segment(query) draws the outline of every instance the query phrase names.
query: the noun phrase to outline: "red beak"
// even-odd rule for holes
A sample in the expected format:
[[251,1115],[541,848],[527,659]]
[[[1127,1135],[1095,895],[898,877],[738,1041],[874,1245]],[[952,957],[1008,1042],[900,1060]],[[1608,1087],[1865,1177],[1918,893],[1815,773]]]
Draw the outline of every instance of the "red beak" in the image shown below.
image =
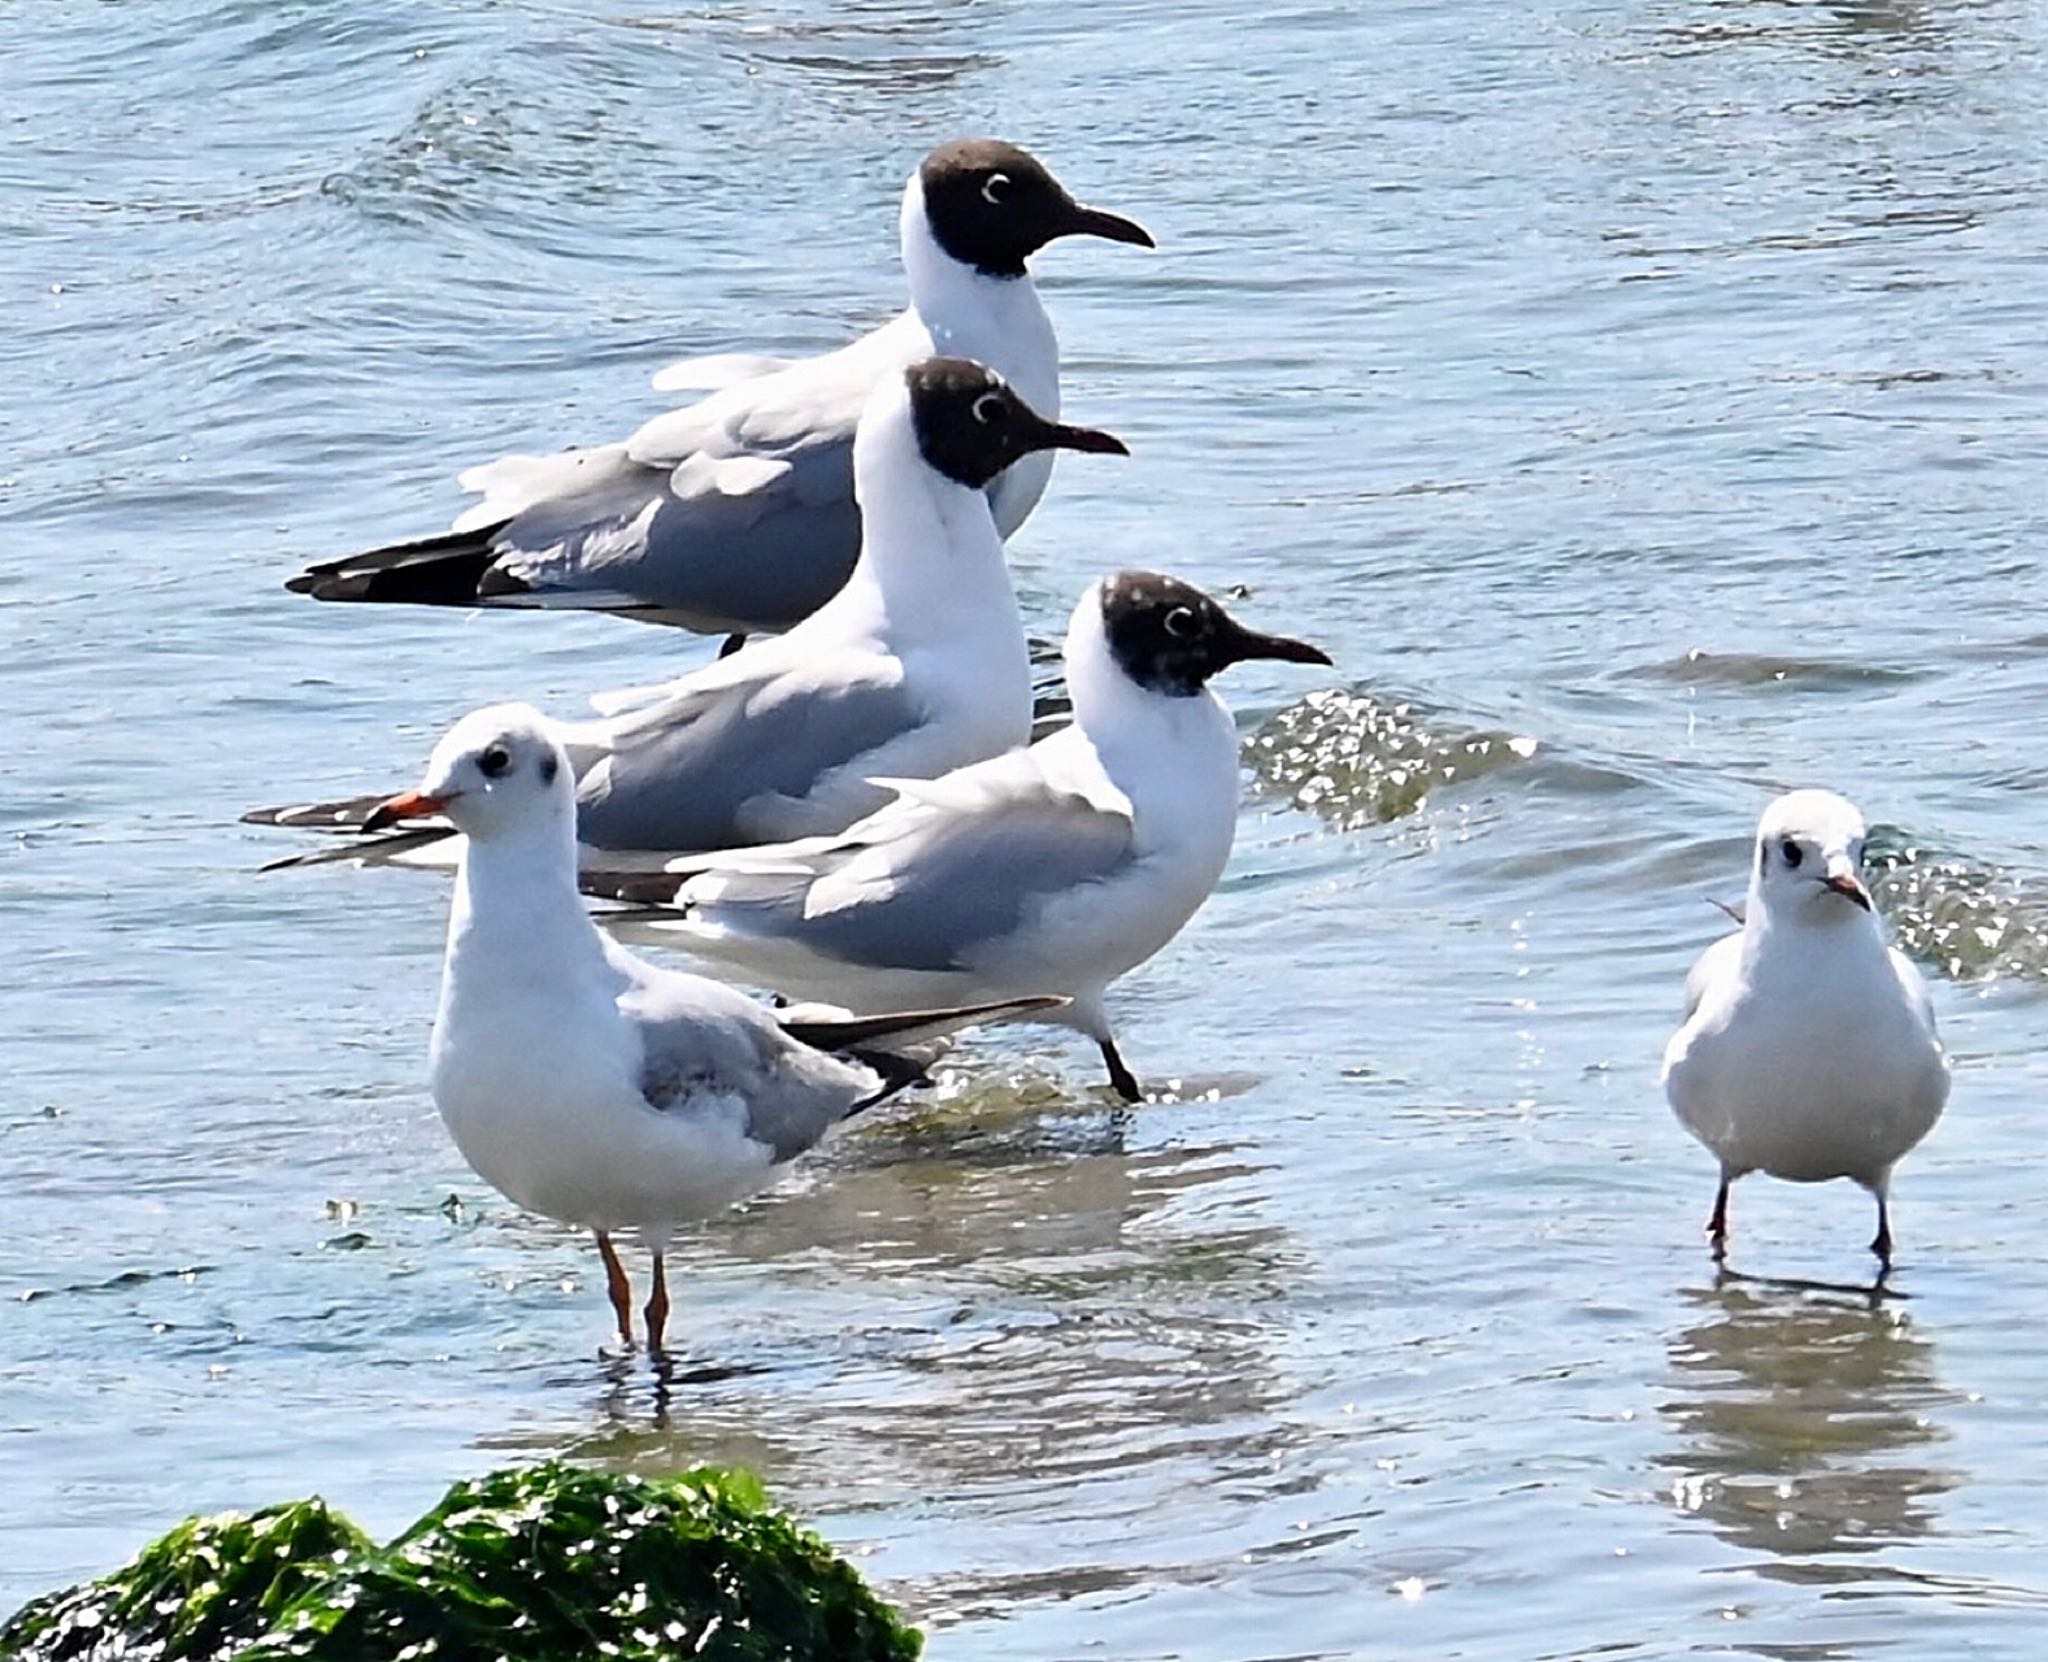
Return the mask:
[[1823,879],[1824,886],[1848,899],[1866,911],[1874,911],[1873,900],[1866,887],[1853,875],[1837,874]]
[[371,832],[383,830],[402,820],[428,818],[442,813],[445,805],[441,799],[413,791],[396,795],[377,805],[363,821],[362,831]]

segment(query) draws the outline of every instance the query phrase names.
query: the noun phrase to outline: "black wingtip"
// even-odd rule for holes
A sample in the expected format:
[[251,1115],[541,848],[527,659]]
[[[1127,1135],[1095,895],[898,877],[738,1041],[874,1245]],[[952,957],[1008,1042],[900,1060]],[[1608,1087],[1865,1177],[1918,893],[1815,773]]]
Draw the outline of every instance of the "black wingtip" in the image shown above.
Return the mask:
[[466,607],[492,595],[523,593],[529,586],[495,571],[496,539],[508,521],[385,546],[310,566],[286,582],[285,590],[323,601],[404,603]]
[[282,857],[258,867],[260,873],[325,865],[381,865],[399,856],[444,840],[455,835],[453,828],[442,826],[425,826],[332,842],[327,847]]
[[474,594],[481,599],[521,596],[533,593],[533,585],[493,563],[485,567],[474,586]]
[[926,1010],[896,1012],[873,1016],[817,1020],[784,1020],[783,1027],[791,1036],[812,1047],[825,1050],[863,1050],[898,1035],[923,1033],[928,1030],[953,1031],[980,1023],[1022,1018],[1059,1008],[1071,1002],[1062,996],[1029,996],[1012,999]]
[[846,1111],[844,1118],[852,1118],[889,1100],[907,1089],[930,1084],[930,1068],[939,1059],[936,1048],[926,1054],[886,1051],[850,1050],[843,1053],[869,1069],[879,1080],[879,1089],[852,1104]]

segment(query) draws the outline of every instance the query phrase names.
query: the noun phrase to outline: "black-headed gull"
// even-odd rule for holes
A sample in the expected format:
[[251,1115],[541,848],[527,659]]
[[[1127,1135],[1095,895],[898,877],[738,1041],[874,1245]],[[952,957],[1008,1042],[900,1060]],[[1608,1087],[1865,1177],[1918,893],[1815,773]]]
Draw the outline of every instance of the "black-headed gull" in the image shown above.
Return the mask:
[[587,878],[593,892],[656,904],[630,921],[635,932],[727,964],[782,990],[860,1011],[1051,993],[1069,1002],[1041,1018],[1079,1029],[1098,1042],[1115,1090],[1132,1102],[1143,1094],[1117,1048],[1104,997],[1111,984],[1161,950],[1196,912],[1218,882],[1233,843],[1240,789],[1238,736],[1228,709],[1207,685],[1213,675],[1248,658],[1329,664],[1317,647],[1244,628],[1201,590],[1171,577],[1131,570],[1093,584],[1075,608],[1064,646],[1074,723],[1029,747],[926,782],[892,781],[901,799],[835,836],[665,863],[660,873],[601,870]]
[[669,1306],[664,1253],[674,1231],[760,1189],[834,1126],[919,1076],[919,1060],[899,1050],[980,1021],[1037,1013],[1034,1001],[858,1020],[793,1021],[717,983],[647,964],[593,926],[576,887],[575,802],[567,758],[537,711],[510,704],[478,711],[460,721],[435,749],[419,788],[385,803],[379,824],[426,814],[444,816],[467,835],[450,917],[440,1001],[431,1043],[432,1094],[459,1151],[480,1176],[524,1208],[595,1232],[622,1341],[632,1345],[631,1290],[610,1236],[634,1228],[653,1252],[653,1291],[646,1310],[649,1349],[660,1350]]
[[1871,1249],[1889,1266],[1892,1247],[1887,1194],[1893,1167],[1935,1126],[1949,1095],[1950,1075],[1926,986],[1910,961],[1889,945],[1861,871],[1866,830],[1854,805],[1827,790],[1798,790],[1772,801],[1758,825],[1744,925],[1707,949],[1687,977],[1685,1021],[1665,1049],[1663,1083],[1678,1120],[1720,1161],[1720,1182],[1708,1229],[1718,1257],[1725,1249],[1730,1184],[1754,1170],[1799,1183],[1851,1178],[1876,1197],[1879,1223]]
[[[325,600],[609,610],[704,631],[738,634],[788,628],[826,602],[846,579],[861,546],[852,457],[857,420],[877,379],[934,354],[970,358],[998,370],[1048,419],[1060,412],[1058,343],[1025,264],[1046,242],[1077,233],[1152,247],[1151,236],[1133,221],[1079,204],[1030,153],[1006,141],[972,138],[930,152],[903,192],[899,235],[912,304],[893,321],[831,354],[789,362],[736,354],[685,362],[657,376],[658,386],[719,386],[699,403],[653,418],[623,442],[544,455],[513,455],[463,473],[461,483],[484,497],[446,533],[315,565],[287,586]],[[1021,526],[1045,489],[1052,458],[1040,454],[989,487],[1001,535]]]
[[[1122,454],[1124,446],[1109,434],[1043,420],[993,372],[964,360],[928,359],[885,377],[871,393],[856,446],[858,487],[866,519],[861,557],[841,593],[787,634],[763,639],[667,684],[601,696],[604,719],[550,724],[575,768],[579,839],[587,851],[712,850],[839,830],[891,798],[872,776],[932,777],[1027,741],[1033,702],[1028,646],[1004,553],[981,488],[1024,459],[1058,448]],[[428,828],[279,863],[351,859],[450,864],[454,854]],[[259,811],[254,821],[331,830],[355,829],[378,799]]]

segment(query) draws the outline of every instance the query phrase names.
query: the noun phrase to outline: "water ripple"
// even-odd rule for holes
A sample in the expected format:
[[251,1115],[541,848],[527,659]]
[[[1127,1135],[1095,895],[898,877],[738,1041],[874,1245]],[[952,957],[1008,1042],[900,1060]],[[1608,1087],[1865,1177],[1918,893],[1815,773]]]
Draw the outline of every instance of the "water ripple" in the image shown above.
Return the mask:
[[1273,717],[1247,742],[1245,755],[1267,789],[1347,830],[1390,822],[1422,811],[1435,791],[1472,782],[1528,762],[1540,749],[1535,739],[1502,731],[1439,731],[1427,724],[1415,705],[1358,690],[1334,689],[1316,692]]
[[1893,841],[1886,827],[1874,827],[1869,858],[1873,891],[1901,949],[1954,981],[1987,982],[2001,979],[2048,980],[2048,881],[2021,878],[1961,855],[1927,849],[1909,841]]

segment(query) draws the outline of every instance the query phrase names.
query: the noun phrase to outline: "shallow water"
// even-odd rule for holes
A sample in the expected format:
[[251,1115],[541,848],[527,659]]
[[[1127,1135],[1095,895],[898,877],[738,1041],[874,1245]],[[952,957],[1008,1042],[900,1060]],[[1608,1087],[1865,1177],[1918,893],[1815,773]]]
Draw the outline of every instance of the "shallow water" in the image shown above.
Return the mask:
[[[2048,1076],[2048,840],[2038,808],[2048,635],[2033,614],[2044,511],[2044,22],[2027,4],[1606,0],[1501,8],[867,2],[610,13],[569,4],[166,4],[21,6],[4,17],[0,528],[0,966],[10,990],[0,1134],[0,1606],[108,1565],[184,1512],[322,1490],[376,1529],[411,1518],[453,1474],[549,1451],[652,1471],[706,1459],[747,1462],[931,1628],[939,1657],[1290,1658],[2038,1655],[2048,1612],[2048,1269],[2034,1133]],[[1083,1048],[1056,1036],[976,1043],[934,1101],[847,1139],[683,1253],[680,1328],[702,1373],[671,1388],[599,1359],[604,1303],[582,1242],[510,1211],[459,1165],[423,1092],[441,918],[433,879],[388,871],[253,875],[281,839],[232,823],[245,806],[409,782],[436,731],[464,708],[518,694],[562,708],[704,650],[607,621],[320,608],[278,590],[301,561],[443,522],[456,468],[507,449],[609,435],[659,407],[645,376],[684,350],[821,347],[891,309],[894,193],[929,142],[977,129],[1033,143],[1083,195],[1145,219],[1163,250],[1059,246],[1038,262],[1067,347],[1070,412],[1131,439],[1131,462],[1066,466],[1014,550],[1035,634],[1107,560],[1251,587],[1246,615],[1323,641],[1342,675],[1239,674],[1252,786],[1227,884],[1179,943],[1120,992],[1127,1055],[1176,1099],[1117,1113]],[[1878,824],[1882,899],[1929,968],[1959,1071],[1952,1113],[1899,1180],[1902,1265],[1886,1301],[1794,1285],[1866,1279],[1867,1202],[1849,1189],[1740,1188],[1735,1269],[1718,1283],[1698,1239],[1713,1173],[1663,1110],[1654,1075],[1685,967],[1741,890],[1748,828],[1769,789],[1814,781],[1853,794]]]

